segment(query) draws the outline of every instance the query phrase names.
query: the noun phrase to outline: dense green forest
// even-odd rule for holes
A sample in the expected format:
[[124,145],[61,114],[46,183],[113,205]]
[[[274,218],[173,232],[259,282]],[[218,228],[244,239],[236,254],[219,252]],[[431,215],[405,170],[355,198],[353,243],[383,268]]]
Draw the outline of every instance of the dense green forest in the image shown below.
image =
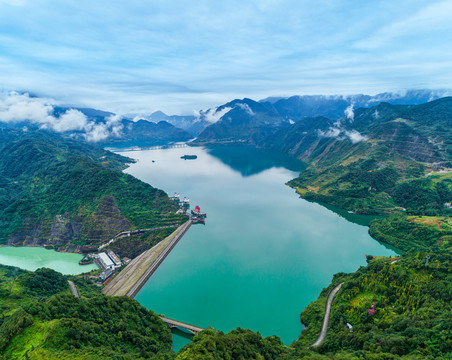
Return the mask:
[[[38,269],[35,273],[0,265],[0,359],[127,359],[172,358],[170,329],[152,311],[148,311],[136,301],[125,297],[106,297],[100,293],[100,288],[80,277],[64,276],[50,269]],[[81,297],[76,299],[70,292],[67,280],[72,280],[76,285]]]
[[420,216],[408,216],[400,215],[383,219],[373,220],[370,225],[369,232],[371,236],[378,240],[389,244],[403,250],[412,252],[432,250],[437,251],[439,250],[452,252],[452,217]]
[[328,204],[361,214],[389,214],[405,212],[418,215],[430,215],[451,214],[450,208],[444,205],[452,201],[452,179],[450,170],[452,166],[452,98],[445,98],[415,106],[392,105],[384,103],[368,109],[356,109],[353,120],[346,118],[336,128],[323,119],[315,118],[298,122],[262,142],[265,147],[283,150],[307,162],[309,167],[295,179],[289,182],[303,198]]
[[[177,206],[165,193],[121,171],[131,159],[123,157],[79,141],[75,141],[55,134],[38,131],[0,130],[0,242],[21,245],[49,245],[55,247],[97,246],[122,231],[166,225],[180,224],[186,221],[185,216],[175,214]],[[132,257],[136,255],[137,248],[144,251],[169,233],[157,233],[151,232],[134,240],[134,246],[116,246],[115,250],[119,251],[120,255]]]

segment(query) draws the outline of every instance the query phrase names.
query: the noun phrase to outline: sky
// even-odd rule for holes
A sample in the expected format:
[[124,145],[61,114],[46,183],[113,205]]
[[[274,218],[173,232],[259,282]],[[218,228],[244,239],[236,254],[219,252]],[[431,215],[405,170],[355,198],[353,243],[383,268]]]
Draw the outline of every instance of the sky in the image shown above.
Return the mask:
[[171,114],[190,114],[197,110],[219,105],[236,98],[250,97],[256,100],[271,96],[284,96],[314,94],[374,94],[386,91],[401,91],[413,88],[450,89],[452,81],[452,1],[414,0],[348,0],[222,0],[140,0],[55,1],[51,0],[0,0],[0,90],[24,92],[53,99],[61,104],[92,107],[117,113],[148,113],[158,110]]

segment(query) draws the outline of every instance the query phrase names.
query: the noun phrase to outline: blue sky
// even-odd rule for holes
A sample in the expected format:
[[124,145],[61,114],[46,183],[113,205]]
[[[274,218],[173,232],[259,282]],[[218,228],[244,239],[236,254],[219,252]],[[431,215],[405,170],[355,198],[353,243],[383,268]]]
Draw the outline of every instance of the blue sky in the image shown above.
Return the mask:
[[374,93],[412,88],[451,88],[452,78],[452,1],[399,0],[395,1],[321,0],[315,1],[291,0],[208,0],[186,1],[135,0],[107,1],[0,0],[0,89],[26,91],[73,105],[83,105],[121,113],[134,112],[151,112],[159,109],[172,114],[190,114],[195,109],[207,108],[240,97],[259,99],[269,96],[288,96],[296,94],[335,94]]

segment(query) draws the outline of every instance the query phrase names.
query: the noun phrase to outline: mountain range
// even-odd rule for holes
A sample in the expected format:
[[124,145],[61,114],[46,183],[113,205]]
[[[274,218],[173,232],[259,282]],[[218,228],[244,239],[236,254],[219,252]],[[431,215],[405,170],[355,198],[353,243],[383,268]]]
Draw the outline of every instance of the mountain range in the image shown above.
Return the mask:
[[382,93],[374,96],[364,95],[307,95],[284,98],[269,98],[258,101],[250,99],[236,99],[218,107],[197,111],[192,115],[168,115],[160,111],[147,115],[134,115],[122,116],[109,112],[95,109],[61,106],[55,106],[40,98],[26,94],[12,93],[4,103],[8,105],[0,110],[0,127],[19,128],[42,128],[66,134],[75,138],[80,138],[106,146],[122,147],[131,145],[144,146],[164,145],[174,142],[185,142],[197,137],[196,144],[231,143],[257,145],[266,137],[289,125],[299,121],[306,117],[316,117],[321,116],[335,121],[347,114],[352,115],[354,109],[362,107],[368,108],[383,102],[394,104],[420,104],[440,98],[450,93],[445,90],[410,90],[403,93]]

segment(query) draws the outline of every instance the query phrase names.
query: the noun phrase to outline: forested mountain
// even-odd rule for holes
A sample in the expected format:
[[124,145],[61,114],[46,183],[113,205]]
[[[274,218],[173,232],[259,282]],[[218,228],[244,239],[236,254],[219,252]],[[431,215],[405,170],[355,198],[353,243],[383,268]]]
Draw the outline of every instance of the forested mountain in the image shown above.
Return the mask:
[[198,135],[195,143],[199,144],[220,143],[224,144],[233,143],[238,143],[250,145],[258,144],[266,137],[283,127],[289,125],[289,121],[281,117],[276,111],[250,99],[246,98],[242,100],[235,100],[221,106],[214,111],[217,113],[225,113],[218,121],[208,127]]
[[[213,111],[223,114],[211,130],[206,129],[205,142],[235,142],[259,145],[289,153],[307,162],[309,167],[289,183],[305,198],[335,205],[357,213],[397,214],[387,218],[374,220],[370,225],[370,235],[406,252],[396,258],[367,257],[369,265],[351,274],[337,273],[330,284],[302,313],[300,319],[306,326],[298,340],[286,347],[276,335],[264,338],[258,333],[239,328],[226,334],[210,329],[202,332],[176,354],[170,351],[170,332],[156,315],[128,298],[109,298],[99,294],[99,289],[77,277],[66,277],[51,270],[41,269],[33,273],[0,265],[0,357],[7,359],[292,359],[432,359],[450,359],[452,355],[451,329],[452,305],[451,279],[452,201],[451,153],[452,145],[452,98],[445,98],[424,104],[408,106],[383,103],[373,107],[354,110],[338,121],[322,117],[303,118],[292,124],[265,105],[246,100],[232,102]],[[12,244],[34,244],[58,247],[96,245],[121,230],[184,222],[185,217],[175,215],[176,205],[162,192],[120,171],[132,160],[54,133],[0,128],[0,242]],[[343,284],[333,303],[329,331],[322,346],[308,348],[319,334],[328,292],[339,283]],[[137,238],[128,238],[120,246],[123,255],[133,256],[165,236],[166,231]],[[71,296],[67,284],[68,279],[75,282],[81,294],[80,300]]]
[[145,146],[164,145],[175,142],[184,142],[189,140],[194,137],[187,132],[165,121],[160,121],[156,123],[141,119],[137,121],[122,119],[121,122],[122,126],[121,130],[105,139],[98,142],[99,145],[106,146],[119,146],[123,147],[128,146]]
[[324,118],[306,118],[277,132],[263,140],[259,145],[272,149],[283,150],[309,163],[309,167],[290,183],[305,198],[328,203],[358,213],[375,214],[406,210],[410,213],[432,215],[449,212],[447,205],[452,199],[452,178],[448,169],[452,168],[452,98],[443,98],[426,104],[406,106],[383,103],[368,109],[358,109],[351,115],[333,123]]
[[[158,116],[158,112],[151,121],[144,119],[134,120],[117,116],[113,113],[103,111],[89,108],[75,108],[87,117],[87,121],[92,123],[91,127],[98,128],[102,136],[94,139],[96,143],[105,146],[146,146],[163,145],[174,142],[181,142],[190,140],[193,135],[167,121],[176,117],[172,116]],[[78,130],[74,130],[62,131],[67,135],[83,139],[86,138],[86,128],[82,128]],[[54,113],[57,117],[73,108],[55,107]]]
[[382,102],[386,102],[392,104],[414,104],[422,104],[446,96],[451,95],[450,91],[440,90],[431,90],[422,89],[418,90],[409,90],[404,93],[381,93],[373,96],[361,94],[351,95],[308,95],[294,96],[287,98],[270,98],[259,101],[275,109],[280,115],[296,122],[304,117],[312,117],[323,116],[335,120],[342,118],[347,108],[351,109],[355,108],[375,106]]
[[79,108],[54,106],[39,98],[31,98],[27,95],[12,94],[9,99],[11,104],[0,111],[0,128],[25,129],[42,129],[56,132],[78,139],[102,145],[127,146],[133,145],[144,146],[165,145],[169,143],[187,141],[191,139],[193,135],[163,120],[153,121],[142,119],[129,119],[109,112],[88,108]]
[[[147,228],[163,224],[175,224],[184,222],[187,218],[175,214],[177,207],[165,193],[121,171],[131,159],[120,156],[85,143],[66,138],[49,132],[0,129],[0,234],[0,243],[18,245],[47,245],[57,247],[69,247],[73,250],[80,246],[97,246],[121,231],[140,228]],[[129,251],[123,255],[134,256],[168,234],[170,230],[152,233],[130,242]]]
[[[352,116],[354,109],[362,107],[367,108],[385,102],[393,104],[420,104],[437,99],[449,93],[447,91],[417,90],[410,90],[403,94],[391,93],[383,93],[372,96],[359,94],[355,95],[312,95],[294,96],[287,98],[272,98],[264,99],[258,102],[246,98],[242,100],[237,99],[213,109],[199,112],[199,116],[193,118],[193,125],[197,129],[205,127],[203,131],[198,134],[192,133],[198,136],[196,143],[201,144],[232,143],[254,145],[260,145],[265,138],[274,134],[288,125],[303,121],[306,125],[306,117],[314,118],[321,117],[331,119],[334,123],[345,115]],[[169,116],[157,111],[154,120],[166,120],[189,131],[189,117],[178,117],[172,122]]]
[[184,130],[190,134],[194,137],[198,136],[207,126],[211,124],[210,122],[206,120],[204,116],[202,110],[197,116],[191,115],[168,115],[160,111],[156,111],[149,116],[148,119],[154,122],[164,121],[169,123],[180,129]]
[[[0,265],[0,359],[36,359],[49,360],[72,359],[131,359],[172,358],[171,345],[171,332],[155,313],[147,310],[136,301],[125,297],[108,297],[100,293],[100,289],[88,280],[72,276],[64,276],[50,269],[39,269],[34,273],[16,268]],[[81,297],[75,298],[69,290],[68,280],[73,280]]]
[[[300,319],[306,326],[299,339],[287,347],[282,344],[277,336],[264,338],[248,330],[238,329],[225,334],[210,330],[202,332],[178,354],[177,359],[240,359],[282,359],[286,360],[305,359],[315,360],[332,359],[336,360],[357,359],[403,359],[418,360],[449,359],[452,354],[451,330],[450,319],[452,315],[450,284],[451,280],[450,269],[452,265],[452,255],[448,252],[431,253],[430,260],[426,265],[425,253],[404,254],[398,259],[369,257],[369,265],[351,274],[340,273],[335,275],[331,285],[323,290],[318,299],[310,304],[302,313]],[[327,297],[330,291],[341,282],[344,283],[333,304],[329,328],[325,342],[317,347],[308,348],[316,339],[320,332]],[[373,306],[375,312],[368,313]]]

